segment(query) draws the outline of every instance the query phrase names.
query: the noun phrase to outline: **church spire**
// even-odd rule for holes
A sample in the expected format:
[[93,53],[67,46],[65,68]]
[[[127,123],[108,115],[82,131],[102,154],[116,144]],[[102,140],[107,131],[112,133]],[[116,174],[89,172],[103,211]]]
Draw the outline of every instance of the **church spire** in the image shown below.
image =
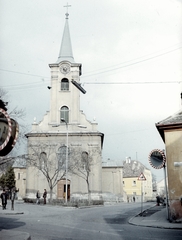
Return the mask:
[[58,58],[57,63],[60,63],[62,61],[68,61],[72,63],[74,63],[75,62],[73,57],[71,41],[69,29],[68,18],[69,14],[68,13],[68,7],[70,7],[70,5],[66,4],[68,5],[64,7],[67,7],[66,19],[65,24],[62,40],[59,54]]

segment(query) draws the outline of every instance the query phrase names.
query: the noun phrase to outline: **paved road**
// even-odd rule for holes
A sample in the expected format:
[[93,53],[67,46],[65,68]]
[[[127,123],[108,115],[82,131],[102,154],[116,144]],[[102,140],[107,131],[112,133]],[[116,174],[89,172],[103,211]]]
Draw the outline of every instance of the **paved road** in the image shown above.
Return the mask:
[[[59,207],[58,206],[23,204],[15,204],[15,212],[24,214],[8,215],[0,215],[0,229],[10,229],[16,231],[28,232],[31,236],[31,240],[94,240],[129,240],[138,239],[143,240],[148,239],[157,240],[162,239],[169,240],[173,239],[176,240],[181,239],[182,233],[180,230],[156,229],[135,226],[128,224],[128,220],[133,216],[140,212],[140,203],[121,203],[121,204],[79,209]],[[151,204],[144,203],[144,208],[151,206]]]

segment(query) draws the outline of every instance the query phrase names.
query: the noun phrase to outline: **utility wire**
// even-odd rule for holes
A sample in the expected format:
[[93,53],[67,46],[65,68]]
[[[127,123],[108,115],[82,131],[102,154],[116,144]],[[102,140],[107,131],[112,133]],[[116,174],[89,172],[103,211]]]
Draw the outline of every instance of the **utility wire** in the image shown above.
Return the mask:
[[20,72],[9,70],[5,69],[1,69],[0,67],[0,71],[8,72],[13,73],[24,75],[36,77],[45,78],[49,78],[47,77],[46,77],[39,75],[32,74]]
[[[135,61],[139,59],[144,59],[142,58],[148,59],[148,55],[149,56],[159,53],[158,52],[162,52],[163,50],[163,53],[167,54],[171,52],[171,51],[164,52],[164,50],[166,50],[173,47],[177,47],[175,48],[171,50],[174,51],[175,51],[181,48],[182,48],[182,47],[180,47],[181,44],[182,42],[179,43],[172,46],[156,52],[154,53],[145,55],[138,58],[137,58],[130,60],[127,61],[119,64],[113,65],[109,67],[102,68],[100,69],[87,72],[83,75],[85,75],[95,72],[110,68],[114,69],[112,68],[117,67],[123,64],[129,63]],[[157,56],[161,54],[159,54],[156,56],[159,57]],[[180,46],[179,47],[178,47],[176,46]],[[153,56],[154,57],[157,55]]]
[[[110,69],[107,68],[107,70],[101,71],[97,73],[93,73],[89,74],[85,73],[86,76],[81,77],[84,78],[102,74],[124,68],[139,64],[157,58],[175,51],[181,49],[182,47],[179,47],[172,50],[159,54],[149,58],[145,58],[145,59],[128,64],[126,64],[124,63],[131,62],[129,61],[125,62],[118,65],[125,64],[125,65],[116,67],[109,67]],[[181,83],[178,81],[174,82],[167,82],[163,81],[165,82],[84,82],[84,84],[143,84],[168,83]],[[3,88],[19,88],[18,91],[21,88],[33,88],[37,83],[39,86],[40,82],[30,82],[32,83],[28,83],[13,85],[12,84],[9,86]],[[49,77],[41,76],[42,75],[31,74],[20,72],[8,70],[0,68],[0,71],[8,72],[18,74],[30,76],[34,77],[38,77],[42,79],[44,82],[45,77],[46,79],[50,79]],[[48,80],[45,81],[47,83],[50,81]],[[98,71],[100,70],[95,70]],[[132,61],[134,60],[130,60]],[[117,66],[116,64],[115,66]]]
[[160,57],[175,51],[181,49],[182,47],[180,47],[175,49],[174,49],[170,51],[160,54],[154,56],[149,58],[134,62],[135,63],[131,63],[126,65],[113,68],[103,71],[97,73],[93,73],[89,75],[88,73],[88,75],[83,77],[84,78],[96,75],[98,75],[112,71],[124,68],[135,65],[141,63],[152,60],[153,59]]
[[85,82],[82,84],[104,84],[102,85],[111,84],[159,84],[174,83],[172,84],[177,83],[182,83],[182,81],[164,81],[160,82]]

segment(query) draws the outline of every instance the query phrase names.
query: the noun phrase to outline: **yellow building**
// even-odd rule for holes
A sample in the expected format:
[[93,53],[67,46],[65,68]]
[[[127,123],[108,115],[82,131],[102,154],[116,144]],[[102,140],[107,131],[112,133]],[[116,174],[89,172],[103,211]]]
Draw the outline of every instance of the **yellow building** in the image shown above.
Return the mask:
[[171,116],[164,120],[157,123],[156,126],[162,138],[165,143],[166,151],[166,158],[167,162],[166,166],[167,168],[168,184],[169,211],[169,220],[174,221],[181,221],[182,219],[182,110],[179,111],[179,112]]
[[131,158],[127,158],[125,162],[124,160],[123,167],[123,182],[124,200],[129,202],[134,201],[141,201],[141,196],[143,196],[143,201],[151,200],[153,195],[152,184],[152,174],[150,170],[146,168],[143,164],[138,161],[134,160],[131,160]]

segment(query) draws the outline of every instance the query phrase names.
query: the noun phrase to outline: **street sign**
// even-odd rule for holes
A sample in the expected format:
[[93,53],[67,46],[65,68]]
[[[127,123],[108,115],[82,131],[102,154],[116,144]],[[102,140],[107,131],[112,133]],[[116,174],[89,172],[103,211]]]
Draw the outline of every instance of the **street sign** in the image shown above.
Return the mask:
[[142,172],[138,178],[138,180],[143,181],[147,180],[146,179],[143,173]]

